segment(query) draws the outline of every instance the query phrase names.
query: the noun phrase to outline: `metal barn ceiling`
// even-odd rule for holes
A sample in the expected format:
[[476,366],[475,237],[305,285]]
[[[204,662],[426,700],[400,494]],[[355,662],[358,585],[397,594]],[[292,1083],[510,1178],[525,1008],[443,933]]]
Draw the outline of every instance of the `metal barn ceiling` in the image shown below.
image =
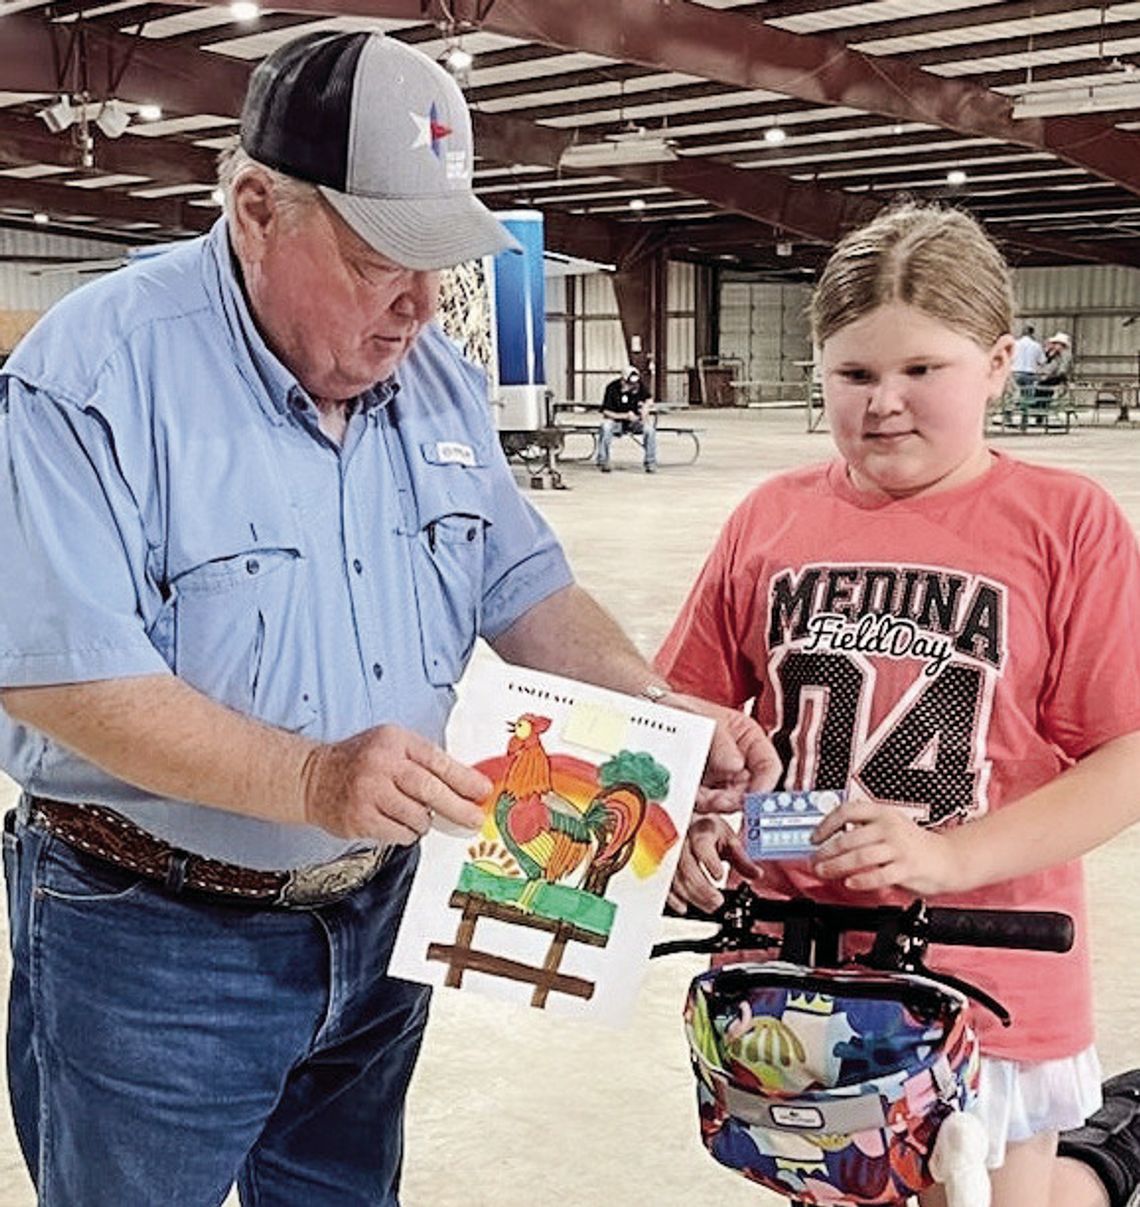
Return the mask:
[[[212,194],[216,152],[232,135],[250,67],[279,43],[310,29],[380,29],[441,58],[457,45],[474,56],[464,84],[476,122],[476,189],[492,209],[541,208],[551,249],[616,264],[657,253],[804,280],[839,234],[897,195],[948,200],[977,214],[1018,264],[1109,263],[1140,266],[1140,3],[954,0],[765,0],[288,0],[241,20],[226,5],[78,1],[0,0],[0,226],[30,226],[145,244],[204,230],[218,214]],[[644,141],[673,148],[672,161],[572,167],[586,144],[621,146]],[[92,144],[85,158],[79,121],[54,134],[39,114],[63,96],[86,113]],[[119,138],[103,133],[121,115],[131,120]],[[146,120],[142,105],[159,105],[162,118]]]

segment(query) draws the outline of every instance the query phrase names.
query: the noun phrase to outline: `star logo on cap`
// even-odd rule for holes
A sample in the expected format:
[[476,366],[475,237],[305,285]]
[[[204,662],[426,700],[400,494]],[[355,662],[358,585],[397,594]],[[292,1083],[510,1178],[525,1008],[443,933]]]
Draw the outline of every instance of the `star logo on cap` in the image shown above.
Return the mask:
[[433,101],[429,114],[425,115],[409,111],[417,130],[416,138],[412,145],[413,149],[423,146],[429,146],[437,159],[443,159],[443,140],[452,133],[452,128],[440,121],[437,106]]

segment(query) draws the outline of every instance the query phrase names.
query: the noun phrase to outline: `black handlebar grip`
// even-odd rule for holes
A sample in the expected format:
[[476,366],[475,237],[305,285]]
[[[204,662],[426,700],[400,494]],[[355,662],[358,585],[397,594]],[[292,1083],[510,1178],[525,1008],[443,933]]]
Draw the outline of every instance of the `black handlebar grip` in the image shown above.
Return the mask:
[[1066,952],[1072,947],[1074,932],[1072,919],[1066,914],[1049,911],[952,910],[934,907],[927,909],[929,942],[978,947],[1001,947],[1043,951]]

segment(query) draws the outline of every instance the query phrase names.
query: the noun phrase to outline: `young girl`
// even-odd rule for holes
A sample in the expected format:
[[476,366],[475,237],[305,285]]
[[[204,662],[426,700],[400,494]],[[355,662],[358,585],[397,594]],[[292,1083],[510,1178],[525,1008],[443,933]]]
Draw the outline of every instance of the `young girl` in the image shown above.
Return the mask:
[[[1140,556],[1131,526],[1102,488],[1073,473],[1026,464],[986,447],[986,403],[1002,393],[1012,357],[1012,294],[1007,266],[978,225],[961,212],[908,205],[888,212],[841,242],[822,274],[811,309],[815,339],[821,348],[825,405],[839,459],[777,476],[754,491],[730,518],[658,657],[656,666],[676,689],[752,710],[771,735],[783,767],[782,787],[848,789],[849,798],[818,827],[811,861],[750,866],[723,816],[701,816],[691,830],[674,893],[706,907],[720,898],[711,884],[726,860],[768,892],[844,902],[906,902],[917,894],[941,905],[1062,911],[1074,917],[1077,941],[1067,955],[959,948],[937,949],[930,963],[991,991],[1012,1011],[1014,1026],[1004,1031],[983,1009],[976,1012],[984,1054],[980,1109],[989,1134],[995,1207],[1100,1207],[1111,1198],[1085,1164],[1055,1158],[1058,1131],[1079,1125],[1100,1103],[1099,1070],[1093,1042],[1090,967],[1080,857],[1140,817]],[[923,1207],[943,1202],[937,1187],[922,1198]]]

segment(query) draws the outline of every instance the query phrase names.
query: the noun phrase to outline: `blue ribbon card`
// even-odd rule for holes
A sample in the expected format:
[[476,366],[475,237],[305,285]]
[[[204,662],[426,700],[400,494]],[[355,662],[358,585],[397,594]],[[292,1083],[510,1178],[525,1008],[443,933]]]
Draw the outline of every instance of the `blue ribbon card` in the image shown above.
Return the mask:
[[810,841],[811,834],[825,815],[846,799],[846,792],[841,790],[813,791],[748,792],[744,798],[744,840],[748,856],[754,860],[775,859],[789,860],[810,857],[817,848]]

